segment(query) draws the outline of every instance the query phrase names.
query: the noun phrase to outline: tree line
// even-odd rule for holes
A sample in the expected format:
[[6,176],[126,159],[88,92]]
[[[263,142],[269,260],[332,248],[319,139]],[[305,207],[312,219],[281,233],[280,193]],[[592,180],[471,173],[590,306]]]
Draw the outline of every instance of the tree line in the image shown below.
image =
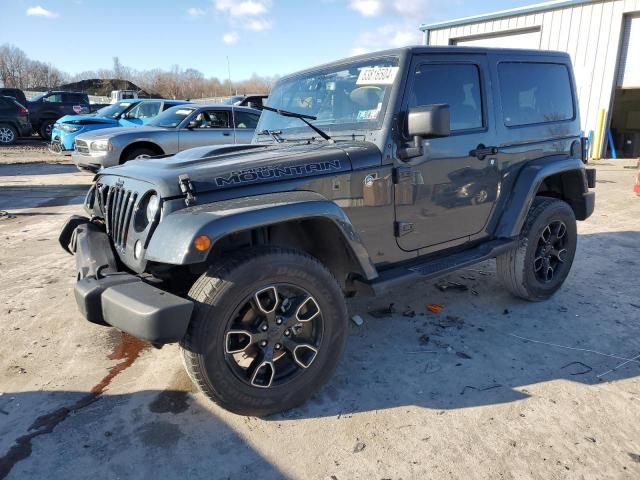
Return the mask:
[[227,79],[221,80],[215,77],[206,78],[201,71],[191,68],[185,68],[175,65],[168,70],[159,69],[143,70],[136,70],[122,64],[118,57],[114,57],[112,68],[87,71],[72,75],[62,71],[51,64],[28,58],[24,51],[11,44],[2,44],[0,48],[0,83],[5,87],[19,88],[25,90],[46,90],[58,88],[66,83],[97,79],[98,80],[111,79],[128,80],[147,92],[166,98],[179,99],[192,99],[225,96],[233,94],[256,93],[269,93],[277,77],[263,77],[256,74],[244,81],[231,82]]

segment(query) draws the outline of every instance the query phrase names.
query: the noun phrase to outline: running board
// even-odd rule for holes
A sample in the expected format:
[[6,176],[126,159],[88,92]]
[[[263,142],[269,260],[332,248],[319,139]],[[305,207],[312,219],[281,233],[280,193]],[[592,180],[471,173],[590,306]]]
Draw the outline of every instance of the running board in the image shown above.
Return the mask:
[[451,272],[495,257],[517,246],[517,240],[504,239],[490,241],[474,248],[446,256],[446,257],[419,262],[383,271],[378,277],[370,281],[359,279],[354,281],[359,289],[375,295],[379,295],[406,282],[426,279],[440,276]]

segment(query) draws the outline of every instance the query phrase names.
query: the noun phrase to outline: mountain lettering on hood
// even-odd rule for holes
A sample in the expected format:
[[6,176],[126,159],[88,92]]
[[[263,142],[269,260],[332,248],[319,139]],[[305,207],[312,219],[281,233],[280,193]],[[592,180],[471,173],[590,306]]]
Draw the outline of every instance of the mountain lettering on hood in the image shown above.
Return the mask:
[[221,187],[229,185],[244,183],[273,178],[291,177],[321,173],[337,170],[341,170],[341,160],[326,161],[302,165],[282,166],[269,166],[245,169],[238,171],[234,171],[225,176],[216,177],[215,181],[216,185]]

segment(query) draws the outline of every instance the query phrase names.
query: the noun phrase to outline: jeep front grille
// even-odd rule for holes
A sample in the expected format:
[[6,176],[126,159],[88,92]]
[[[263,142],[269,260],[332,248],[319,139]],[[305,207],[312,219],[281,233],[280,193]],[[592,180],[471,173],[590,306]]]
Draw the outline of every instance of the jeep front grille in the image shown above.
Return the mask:
[[87,142],[79,139],[76,139],[75,144],[75,148],[77,152],[85,155],[89,155],[90,151],[89,146]]
[[124,251],[126,247],[128,232],[132,219],[136,201],[138,194],[117,185],[105,186],[102,192],[102,196],[104,208],[104,219],[107,233],[112,240],[115,247],[119,248],[120,251]]

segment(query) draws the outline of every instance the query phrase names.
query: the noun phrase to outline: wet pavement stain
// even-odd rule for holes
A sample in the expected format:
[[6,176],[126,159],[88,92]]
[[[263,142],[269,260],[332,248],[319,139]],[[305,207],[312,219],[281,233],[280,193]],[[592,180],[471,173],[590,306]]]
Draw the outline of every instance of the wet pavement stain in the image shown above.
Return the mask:
[[154,413],[166,413],[179,414],[185,411],[189,408],[189,395],[187,391],[165,390],[156,396],[154,400],[148,406],[149,410]]
[[92,388],[89,393],[71,405],[63,407],[39,417],[32,423],[28,430],[30,432],[16,439],[14,444],[4,456],[0,457],[0,480],[5,478],[17,463],[29,457],[33,451],[32,442],[35,437],[52,433],[56,426],[63,422],[72,412],[76,412],[95,402],[106,389],[115,377],[132,365],[140,355],[142,351],[150,347],[148,343],[126,334],[120,332],[112,353],[106,357],[111,360],[123,360],[111,367],[101,381]]
[[136,431],[136,435],[147,447],[164,448],[174,447],[183,436],[183,433],[177,425],[163,421],[158,421],[156,422],[151,422],[143,425]]

